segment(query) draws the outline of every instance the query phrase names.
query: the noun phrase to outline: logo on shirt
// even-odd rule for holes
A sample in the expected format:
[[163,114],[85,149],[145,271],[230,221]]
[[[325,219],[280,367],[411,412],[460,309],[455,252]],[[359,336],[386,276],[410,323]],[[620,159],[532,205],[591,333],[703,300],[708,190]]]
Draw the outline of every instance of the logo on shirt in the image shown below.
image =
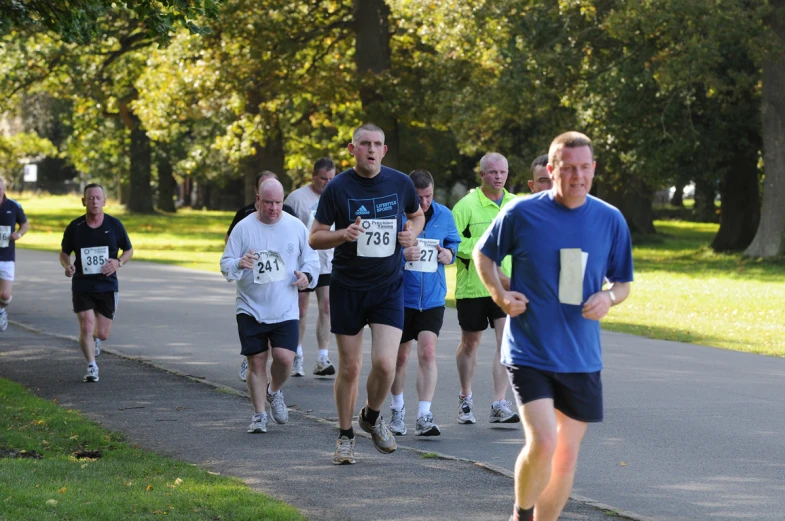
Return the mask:
[[294,247],[293,243],[288,243],[287,247],[287,251],[289,254],[293,254],[294,252]]
[[370,213],[363,204],[362,206],[355,211],[355,215],[366,215],[370,214]]
[[349,199],[349,215],[353,217],[360,216],[364,216],[367,218],[391,218],[399,216],[399,208],[398,195],[394,193],[386,196],[363,199]]

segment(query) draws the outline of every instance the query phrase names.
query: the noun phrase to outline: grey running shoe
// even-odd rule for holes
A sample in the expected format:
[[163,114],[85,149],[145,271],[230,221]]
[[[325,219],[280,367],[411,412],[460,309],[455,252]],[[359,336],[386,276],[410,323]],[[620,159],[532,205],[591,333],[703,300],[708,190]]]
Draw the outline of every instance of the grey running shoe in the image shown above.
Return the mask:
[[438,426],[433,421],[433,414],[429,412],[424,415],[417,418],[416,425],[415,436],[439,436],[441,432]]
[[303,364],[303,355],[296,355],[294,359],[290,375],[293,377],[301,377],[305,375]]
[[98,338],[94,338],[94,344],[95,348],[94,352],[95,356],[99,356],[101,353],[101,340]]
[[335,369],[333,365],[330,360],[325,358],[326,359],[318,359],[312,374],[319,376],[329,376],[335,374]]
[[370,433],[374,444],[377,450],[382,453],[392,453],[398,448],[394,437],[380,414],[375,425],[371,425],[365,418],[365,407],[363,407],[358,416],[358,424],[364,431]]
[[492,405],[489,420],[490,423],[519,423],[520,421],[519,415],[513,411],[510,407],[511,404],[505,400],[502,400],[495,405]]
[[333,457],[333,464],[338,465],[356,464],[356,460],[354,455],[355,439],[354,438],[350,439],[346,436],[342,436],[337,441],[337,447]]
[[461,397],[459,394],[459,410],[457,418],[457,422],[460,424],[472,424],[476,423],[476,421],[473,410],[473,405],[471,397]]
[[248,433],[266,433],[267,429],[268,417],[266,412],[261,413],[257,413],[252,416],[252,421],[247,430]]
[[281,390],[271,395],[268,386],[267,401],[270,405],[272,418],[275,423],[280,424],[285,424],[288,420],[288,410],[284,402],[284,397]]
[[8,325],[8,315],[6,311],[4,310],[3,309],[1,313],[0,311],[0,331],[4,331],[7,329]]
[[404,419],[405,415],[405,406],[399,411],[391,408],[391,420],[389,424],[389,428],[392,433],[397,436],[404,436],[407,432]]
[[90,382],[99,382],[99,371],[97,365],[88,365],[87,374],[83,377],[83,382],[87,383]]
[[239,372],[239,377],[241,381],[246,382],[246,379],[248,367],[248,363],[246,358],[244,357],[241,364]]

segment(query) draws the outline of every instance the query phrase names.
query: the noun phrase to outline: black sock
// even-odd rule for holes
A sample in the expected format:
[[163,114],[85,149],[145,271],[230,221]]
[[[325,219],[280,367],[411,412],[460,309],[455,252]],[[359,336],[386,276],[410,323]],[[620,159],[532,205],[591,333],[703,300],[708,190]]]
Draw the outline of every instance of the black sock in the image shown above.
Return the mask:
[[363,415],[365,420],[372,425],[376,425],[375,424],[379,416],[380,412],[372,409],[366,405],[363,410],[364,411]]
[[512,519],[515,521],[532,521],[533,517],[534,507],[527,509],[523,509],[515,505],[514,510],[514,514]]
[[353,427],[350,427],[350,428],[346,430],[342,429],[339,429],[339,438],[344,436],[350,439],[354,439],[355,435],[354,434]]

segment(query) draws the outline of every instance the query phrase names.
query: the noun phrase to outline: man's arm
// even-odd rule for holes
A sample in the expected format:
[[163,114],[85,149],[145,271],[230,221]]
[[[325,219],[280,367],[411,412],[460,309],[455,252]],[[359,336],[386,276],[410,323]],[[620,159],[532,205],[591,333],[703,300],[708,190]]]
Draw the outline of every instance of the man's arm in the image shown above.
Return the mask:
[[473,259],[479,276],[483,283],[489,291],[493,300],[504,312],[512,317],[518,316],[526,311],[528,300],[522,293],[511,291],[505,289],[499,276],[500,271],[494,261],[483,253],[477,248],[473,253]]
[[591,320],[600,320],[606,316],[611,306],[621,304],[629,296],[631,289],[631,283],[627,282],[613,282],[607,290],[603,290],[596,293],[589,297],[583,307],[582,314],[584,318]]
[[403,231],[398,233],[398,241],[404,249],[415,245],[417,238],[424,228],[425,222],[424,212],[418,207],[417,211],[411,214],[405,213],[407,220]]
[[71,259],[70,254],[61,251],[59,255],[60,264],[65,270],[65,277],[72,277],[75,272],[75,266],[71,263]]
[[469,226],[470,216],[470,212],[464,209],[465,204],[461,205],[460,202],[453,208],[453,215],[457,231],[461,239],[457,251],[457,256],[465,261],[470,261],[472,258],[473,250],[480,237],[473,237],[465,235]]
[[30,227],[29,221],[26,221],[20,225],[17,231],[13,232],[10,236],[11,239],[15,241],[19,240],[23,235],[29,231]]
[[326,225],[315,219],[310,232],[308,241],[310,246],[315,250],[324,250],[334,248],[346,242],[351,242],[357,239],[363,231],[360,225],[362,219],[358,216],[356,221],[347,228],[338,230],[330,231],[331,225]]

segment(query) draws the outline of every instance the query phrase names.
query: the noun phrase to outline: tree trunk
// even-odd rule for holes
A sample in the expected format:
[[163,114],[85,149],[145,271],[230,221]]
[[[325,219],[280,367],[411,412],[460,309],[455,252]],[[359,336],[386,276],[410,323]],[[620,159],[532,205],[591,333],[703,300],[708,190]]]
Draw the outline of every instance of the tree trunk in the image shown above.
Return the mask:
[[693,212],[698,222],[716,222],[717,220],[715,200],[717,192],[713,182],[699,179],[695,179],[694,207]]
[[722,179],[720,186],[721,202],[720,227],[717,234],[711,244],[711,248],[718,252],[740,251],[745,249],[753,239],[760,219],[760,202],[758,186],[757,155],[757,147],[749,147],[737,151],[734,160]]
[[175,195],[176,181],[173,175],[173,169],[169,158],[162,153],[158,157],[157,162],[158,184],[158,209],[165,212],[174,213],[176,212],[175,200],[174,199]]
[[364,122],[374,123],[385,131],[385,140],[388,150],[383,163],[392,168],[398,168],[400,143],[398,127],[398,121],[386,103],[382,86],[390,84],[384,79],[391,66],[389,19],[390,11],[384,0],[354,0],[354,18],[356,34],[355,53],[355,63],[361,80],[360,91],[360,98],[362,102]]
[[780,201],[785,190],[785,96],[781,95],[785,87],[785,24],[785,0],[772,0],[771,5],[774,10],[767,22],[776,35],[779,43],[763,62],[762,123],[764,165],[764,175],[763,200],[760,223],[753,241],[747,249],[745,255],[755,257],[771,257],[785,254],[785,205]]
[[676,207],[683,208],[684,204],[683,203],[683,191],[686,185],[685,181],[678,181],[675,185],[675,190],[673,196],[670,201],[671,205]]
[[599,183],[597,192],[599,198],[618,208],[622,213],[632,234],[637,235],[647,235],[656,233],[653,222],[654,214],[652,207],[652,191],[639,179],[631,178],[625,179],[623,183],[617,184],[618,188],[609,183]]
[[129,211],[135,213],[153,213],[153,195],[151,185],[152,177],[151,173],[152,163],[150,140],[145,131],[140,120],[133,112],[129,104],[133,97],[119,101],[119,110],[120,116],[125,126],[131,132],[130,145],[130,162],[129,183],[126,206]]
[[243,160],[245,202],[249,204],[254,201],[256,192],[255,181],[257,174],[266,169],[276,174],[287,192],[291,186],[291,181],[284,172],[285,158],[283,136],[277,119],[274,124],[270,124],[270,130],[263,145],[257,143],[254,145],[256,153]]

